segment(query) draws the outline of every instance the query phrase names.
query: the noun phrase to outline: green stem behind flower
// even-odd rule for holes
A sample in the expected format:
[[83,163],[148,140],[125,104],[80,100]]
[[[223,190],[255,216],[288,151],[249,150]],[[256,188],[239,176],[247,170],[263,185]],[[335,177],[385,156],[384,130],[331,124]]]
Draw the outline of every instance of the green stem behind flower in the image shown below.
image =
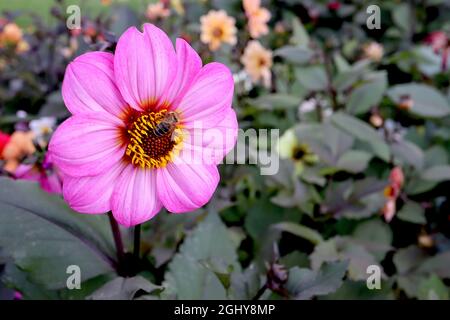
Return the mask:
[[134,231],[134,251],[133,253],[136,260],[136,261],[140,259],[140,250],[141,226],[140,224],[139,224],[135,226]]
[[124,248],[120,231],[117,221],[114,218],[111,212],[108,212],[108,215],[114,240],[116,248],[118,263],[119,268],[123,261],[124,257]]

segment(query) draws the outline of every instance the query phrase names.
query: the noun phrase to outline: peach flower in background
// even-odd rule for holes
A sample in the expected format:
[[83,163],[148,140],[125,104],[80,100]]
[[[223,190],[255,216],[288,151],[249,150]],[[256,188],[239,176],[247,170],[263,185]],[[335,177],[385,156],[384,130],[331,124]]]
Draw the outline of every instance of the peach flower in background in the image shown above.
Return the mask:
[[384,53],[384,49],[382,45],[382,44],[375,42],[370,42],[363,47],[363,53],[364,57],[373,61],[377,62],[381,61],[382,58]]
[[170,14],[170,9],[166,7],[165,7],[164,3],[160,2],[156,3],[152,3],[147,6],[146,15],[147,18],[152,21],[167,18]]
[[17,44],[18,42],[22,40],[23,34],[23,33],[20,27],[19,27],[14,23],[9,23],[4,26],[4,27],[0,35],[0,38],[3,43],[13,44]]
[[220,48],[223,43],[227,43],[231,45],[235,45],[237,41],[236,35],[237,31],[235,24],[235,19],[227,15],[227,13],[223,10],[216,11],[212,10],[205,15],[200,18],[201,26],[201,41],[204,43],[209,45],[210,50],[215,51]]
[[17,53],[21,53],[25,52],[29,50],[29,45],[23,38],[23,32],[21,28],[14,23],[7,23],[3,28],[0,34],[0,47],[10,47],[15,48]]
[[35,149],[33,142],[34,136],[33,132],[25,132],[17,131],[13,133],[5,145],[4,144],[3,150],[0,155],[0,158],[4,160],[5,163],[3,169],[11,173],[12,173],[16,170],[19,165],[21,160],[25,157],[34,153]]
[[272,58],[272,53],[270,50],[266,49],[256,40],[251,40],[248,44],[241,58],[241,61],[244,66],[246,71],[250,76],[254,83],[262,82],[265,87],[270,87],[271,83],[271,68],[273,63]]
[[245,13],[248,19],[248,26],[249,32],[252,38],[259,38],[260,36],[268,34],[269,29],[267,24],[271,17],[270,13],[267,9],[260,6],[260,0],[243,0],[243,5]]
[[394,167],[391,171],[389,178],[389,185],[384,189],[384,194],[387,199],[383,209],[383,214],[386,221],[390,222],[394,216],[396,212],[396,203],[397,199],[400,195],[401,190],[404,184],[404,175],[401,167]]

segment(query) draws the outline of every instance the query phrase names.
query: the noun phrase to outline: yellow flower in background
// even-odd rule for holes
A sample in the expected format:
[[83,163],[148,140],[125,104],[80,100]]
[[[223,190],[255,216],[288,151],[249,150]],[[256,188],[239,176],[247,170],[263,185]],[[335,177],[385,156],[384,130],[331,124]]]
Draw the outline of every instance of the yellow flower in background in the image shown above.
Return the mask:
[[216,11],[211,9],[208,14],[203,16],[200,18],[201,26],[201,41],[204,43],[209,45],[210,50],[215,51],[221,47],[222,43],[227,43],[231,45],[235,45],[237,41],[236,34],[237,30],[235,26],[235,19],[227,15],[227,13],[223,10]]
[[379,43],[375,42],[371,42],[367,44],[363,47],[363,49],[364,57],[373,61],[378,62],[382,59],[384,53],[384,49],[382,45]]
[[270,13],[267,9],[260,6],[260,0],[243,0],[243,4],[244,10],[248,19],[248,26],[249,32],[252,38],[258,38],[263,35],[268,34],[269,29],[267,24],[271,17]]
[[318,156],[312,152],[310,148],[307,144],[299,142],[293,129],[289,129],[280,137],[279,141],[278,150],[279,154],[282,159],[289,159],[293,161],[295,165],[296,174],[301,174],[306,166],[312,165],[318,162],[319,160]]
[[273,63],[272,56],[272,51],[265,49],[257,40],[251,40],[248,44],[241,58],[241,62],[244,66],[246,71],[250,76],[254,83],[262,82],[266,87],[270,87],[271,83],[271,68]]
[[157,2],[159,3],[152,3],[147,6],[147,8],[146,15],[149,20],[154,20],[167,18],[170,14],[170,9],[165,7],[163,3],[161,2]]

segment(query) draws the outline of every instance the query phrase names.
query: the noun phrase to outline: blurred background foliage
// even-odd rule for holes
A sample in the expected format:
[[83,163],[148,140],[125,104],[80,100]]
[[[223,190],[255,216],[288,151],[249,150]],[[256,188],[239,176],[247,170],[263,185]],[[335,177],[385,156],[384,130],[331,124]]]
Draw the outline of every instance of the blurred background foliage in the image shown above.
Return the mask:
[[[78,55],[91,50],[113,51],[118,37],[128,27],[150,21],[164,29],[172,38],[183,37],[198,51],[204,62],[221,61],[231,68],[236,81],[234,106],[242,129],[280,129],[282,135],[279,142],[280,168],[276,175],[262,176],[257,165],[221,165],[221,184],[209,204],[197,212],[173,216],[163,212],[143,226],[141,259],[118,265],[107,217],[79,215],[70,210],[59,195],[46,193],[35,183],[23,180],[4,158],[0,181],[0,298],[7,299],[324,299],[448,299],[450,280],[450,82],[448,57],[450,53],[450,3],[444,0],[380,1],[380,28],[370,30],[366,25],[370,0],[336,1],[282,0],[262,1],[260,7],[269,11],[268,31],[255,35],[249,27],[252,15],[239,0],[184,0],[161,1],[160,11],[148,9],[159,1],[1,1],[0,9],[0,130],[9,134],[31,130],[33,121],[51,118],[60,123],[68,116],[60,91],[66,65]],[[222,10],[235,19],[237,45],[222,44],[216,51],[202,41],[200,18],[212,10]],[[50,174],[44,160],[48,135],[38,142],[39,133],[33,135],[37,150],[19,161],[39,167],[43,176]],[[66,290],[66,267],[79,264],[83,273],[81,290]],[[82,15],[82,28],[70,31],[66,27],[66,7],[70,4],[80,5]],[[381,289],[369,290],[366,284],[369,265],[381,266]],[[132,252],[132,231],[123,229],[126,250]]]

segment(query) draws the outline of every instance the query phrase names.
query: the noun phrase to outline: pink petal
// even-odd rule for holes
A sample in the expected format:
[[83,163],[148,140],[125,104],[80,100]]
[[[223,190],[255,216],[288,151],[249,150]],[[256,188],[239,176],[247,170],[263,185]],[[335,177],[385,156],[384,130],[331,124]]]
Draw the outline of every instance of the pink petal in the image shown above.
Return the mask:
[[172,83],[165,94],[165,97],[171,104],[176,106],[189,88],[202,68],[202,61],[197,53],[185,40],[178,38],[176,42],[177,66],[177,71]]
[[76,177],[67,177],[64,179],[63,190],[63,196],[71,208],[78,212],[92,214],[99,214],[107,212],[111,210],[110,200],[115,186],[116,181],[125,167],[125,163],[118,162],[106,172],[96,176]]
[[225,65],[218,63],[209,63],[203,67],[194,82],[181,100],[177,108],[182,114],[182,118],[183,122],[191,122],[200,120],[209,122],[211,127],[221,121],[220,113],[231,106],[234,88],[234,84],[231,72]]
[[120,38],[118,42],[114,58],[115,78],[124,99],[133,107],[138,110],[158,104],[164,103],[163,98],[163,94],[171,83],[176,74],[177,62],[177,58],[171,41],[162,30],[151,24],[144,24],[144,33],[139,32],[135,27],[129,28]]
[[[186,155],[188,152],[191,159],[201,159],[200,163],[207,164],[219,164],[235,145],[237,140],[238,130],[238,124],[236,114],[232,108],[228,108],[221,115],[222,119],[220,122],[212,127],[206,122],[199,122],[199,126],[197,127],[191,123],[185,126],[187,132],[185,140],[183,142],[183,156],[186,160]],[[199,153],[199,155],[195,155],[195,153]]]
[[52,173],[42,174],[40,184],[42,189],[47,192],[50,193],[61,194],[62,192],[62,182],[60,178],[56,172],[50,172]]
[[15,178],[20,179],[31,181],[39,182],[40,180],[40,175],[41,177],[39,170],[37,170],[31,165],[22,164],[17,167],[17,168],[14,173]]
[[216,165],[188,164],[182,160],[180,163],[170,163],[164,168],[158,170],[157,174],[158,196],[165,208],[171,212],[176,213],[180,213],[192,211],[206,204],[212,196],[218,184],[220,177]]
[[156,172],[153,170],[145,170],[128,165],[123,171],[118,179],[117,178],[115,189],[112,196],[111,201],[112,212],[116,220],[121,224],[128,227],[142,223],[151,219],[160,211],[162,205],[157,196],[156,185]]
[[106,113],[91,113],[74,115],[61,124],[53,135],[49,145],[49,150],[52,160],[64,175],[76,177],[90,176],[97,175],[108,170],[123,157],[125,150],[120,138],[120,126],[122,125],[119,119]]
[[101,52],[90,52],[80,56],[70,63],[66,70],[62,88],[62,93],[64,101],[67,107],[72,114],[77,114],[86,113],[94,111],[99,112],[108,112],[117,116],[121,115],[127,104],[123,99],[115,83],[114,76],[114,68],[113,66],[114,58],[111,53]]

